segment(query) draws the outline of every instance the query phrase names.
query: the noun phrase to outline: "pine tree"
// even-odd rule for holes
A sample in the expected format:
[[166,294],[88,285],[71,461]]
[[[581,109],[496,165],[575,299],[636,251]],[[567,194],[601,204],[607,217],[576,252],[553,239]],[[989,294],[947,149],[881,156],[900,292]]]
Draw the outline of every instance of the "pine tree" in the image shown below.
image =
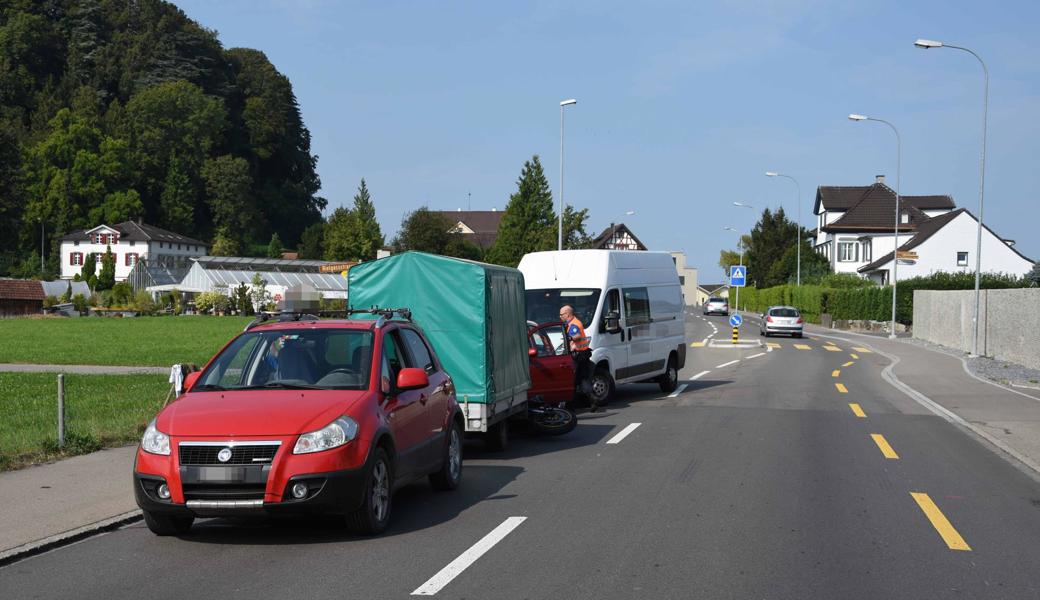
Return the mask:
[[281,258],[284,249],[278,233],[276,231],[272,236],[268,245],[266,253],[268,258]]
[[376,253],[384,244],[384,237],[376,217],[374,205],[371,200],[365,180],[362,177],[357,193],[354,197],[352,232],[352,253],[356,255],[359,260],[375,260]]
[[512,194],[500,224],[497,239],[487,255],[486,260],[498,264],[515,267],[525,253],[553,249],[555,242],[558,222],[553,211],[552,195],[538,156],[536,155],[530,160],[525,162],[519,179],[517,192]]
[[92,290],[96,288],[97,282],[96,272],[97,268],[97,260],[94,253],[87,253],[81,268],[81,277],[82,281],[86,282],[89,288]]
[[115,284],[115,259],[110,246],[106,246],[106,251],[102,258],[100,272],[97,278],[96,289],[100,291],[113,288]]

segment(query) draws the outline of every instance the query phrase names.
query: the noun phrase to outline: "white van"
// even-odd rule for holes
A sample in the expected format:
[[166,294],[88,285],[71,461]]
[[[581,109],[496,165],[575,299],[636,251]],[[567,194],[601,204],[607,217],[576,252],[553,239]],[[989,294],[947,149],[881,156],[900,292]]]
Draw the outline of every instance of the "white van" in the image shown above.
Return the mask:
[[634,382],[658,382],[663,392],[669,393],[677,387],[678,371],[684,367],[687,347],[684,323],[684,303],[678,274],[671,255],[664,252],[595,250],[567,250],[530,253],[524,256],[518,267],[525,277],[527,319],[535,323],[558,322],[559,307],[571,304],[591,339],[592,359],[595,369],[592,387],[596,402],[606,401],[613,394],[615,384]]

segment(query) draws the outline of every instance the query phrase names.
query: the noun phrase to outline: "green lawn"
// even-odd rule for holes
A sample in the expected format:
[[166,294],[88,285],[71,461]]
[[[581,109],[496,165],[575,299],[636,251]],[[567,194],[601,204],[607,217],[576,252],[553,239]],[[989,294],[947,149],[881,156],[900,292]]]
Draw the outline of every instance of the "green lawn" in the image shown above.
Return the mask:
[[232,337],[243,330],[250,319],[244,317],[168,316],[163,317],[110,318],[106,317],[0,319],[0,363],[76,364],[148,366],[167,366],[178,363],[195,363],[201,366]]
[[57,451],[56,373],[0,373],[0,471],[55,457],[93,451],[105,446],[117,445],[138,440],[145,426],[159,410],[169,389],[166,377],[161,375],[65,375],[67,448],[62,452]]

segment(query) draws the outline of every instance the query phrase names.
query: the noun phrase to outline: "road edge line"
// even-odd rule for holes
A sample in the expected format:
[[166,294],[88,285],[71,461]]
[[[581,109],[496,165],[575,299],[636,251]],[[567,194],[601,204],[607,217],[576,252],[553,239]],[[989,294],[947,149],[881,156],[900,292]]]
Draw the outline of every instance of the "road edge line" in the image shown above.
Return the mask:
[[82,540],[99,534],[115,530],[142,519],[144,514],[139,510],[133,510],[64,532],[31,542],[0,552],[0,568],[20,561]]

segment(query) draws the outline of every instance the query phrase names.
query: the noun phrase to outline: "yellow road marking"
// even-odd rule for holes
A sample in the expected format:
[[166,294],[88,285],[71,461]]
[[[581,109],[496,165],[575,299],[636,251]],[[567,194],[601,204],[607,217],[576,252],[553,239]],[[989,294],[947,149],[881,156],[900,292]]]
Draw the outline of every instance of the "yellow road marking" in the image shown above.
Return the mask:
[[856,417],[862,418],[866,418],[866,415],[858,403],[850,403],[849,406],[852,411]]
[[705,345],[704,342],[693,342],[692,344],[691,342],[691,347],[702,347]]
[[848,393],[848,389],[841,383],[835,383],[835,386],[840,393]]
[[832,377],[836,377],[835,378],[839,377],[840,373],[840,370],[836,370],[832,371]]
[[886,440],[882,434],[871,434],[871,437],[877,445],[886,459],[899,459],[898,455]]
[[801,350],[810,350],[811,348],[810,346],[803,344],[793,344],[794,348]]
[[772,342],[768,342],[766,345],[771,348],[776,349],[780,349],[781,347],[782,346],[778,343]]
[[854,353],[850,353],[851,358],[855,359],[859,359],[859,357],[858,355]]
[[863,347],[853,347],[853,351],[854,350],[861,353],[871,353],[871,350],[868,349]]
[[839,347],[831,345],[823,345],[824,349],[828,351],[835,352],[841,352],[841,350]]
[[850,361],[843,364],[842,367],[848,367],[854,364],[854,362],[852,361]]
[[964,540],[937,506],[926,493],[911,492],[911,495],[947,545],[952,550],[971,551],[970,547]]

